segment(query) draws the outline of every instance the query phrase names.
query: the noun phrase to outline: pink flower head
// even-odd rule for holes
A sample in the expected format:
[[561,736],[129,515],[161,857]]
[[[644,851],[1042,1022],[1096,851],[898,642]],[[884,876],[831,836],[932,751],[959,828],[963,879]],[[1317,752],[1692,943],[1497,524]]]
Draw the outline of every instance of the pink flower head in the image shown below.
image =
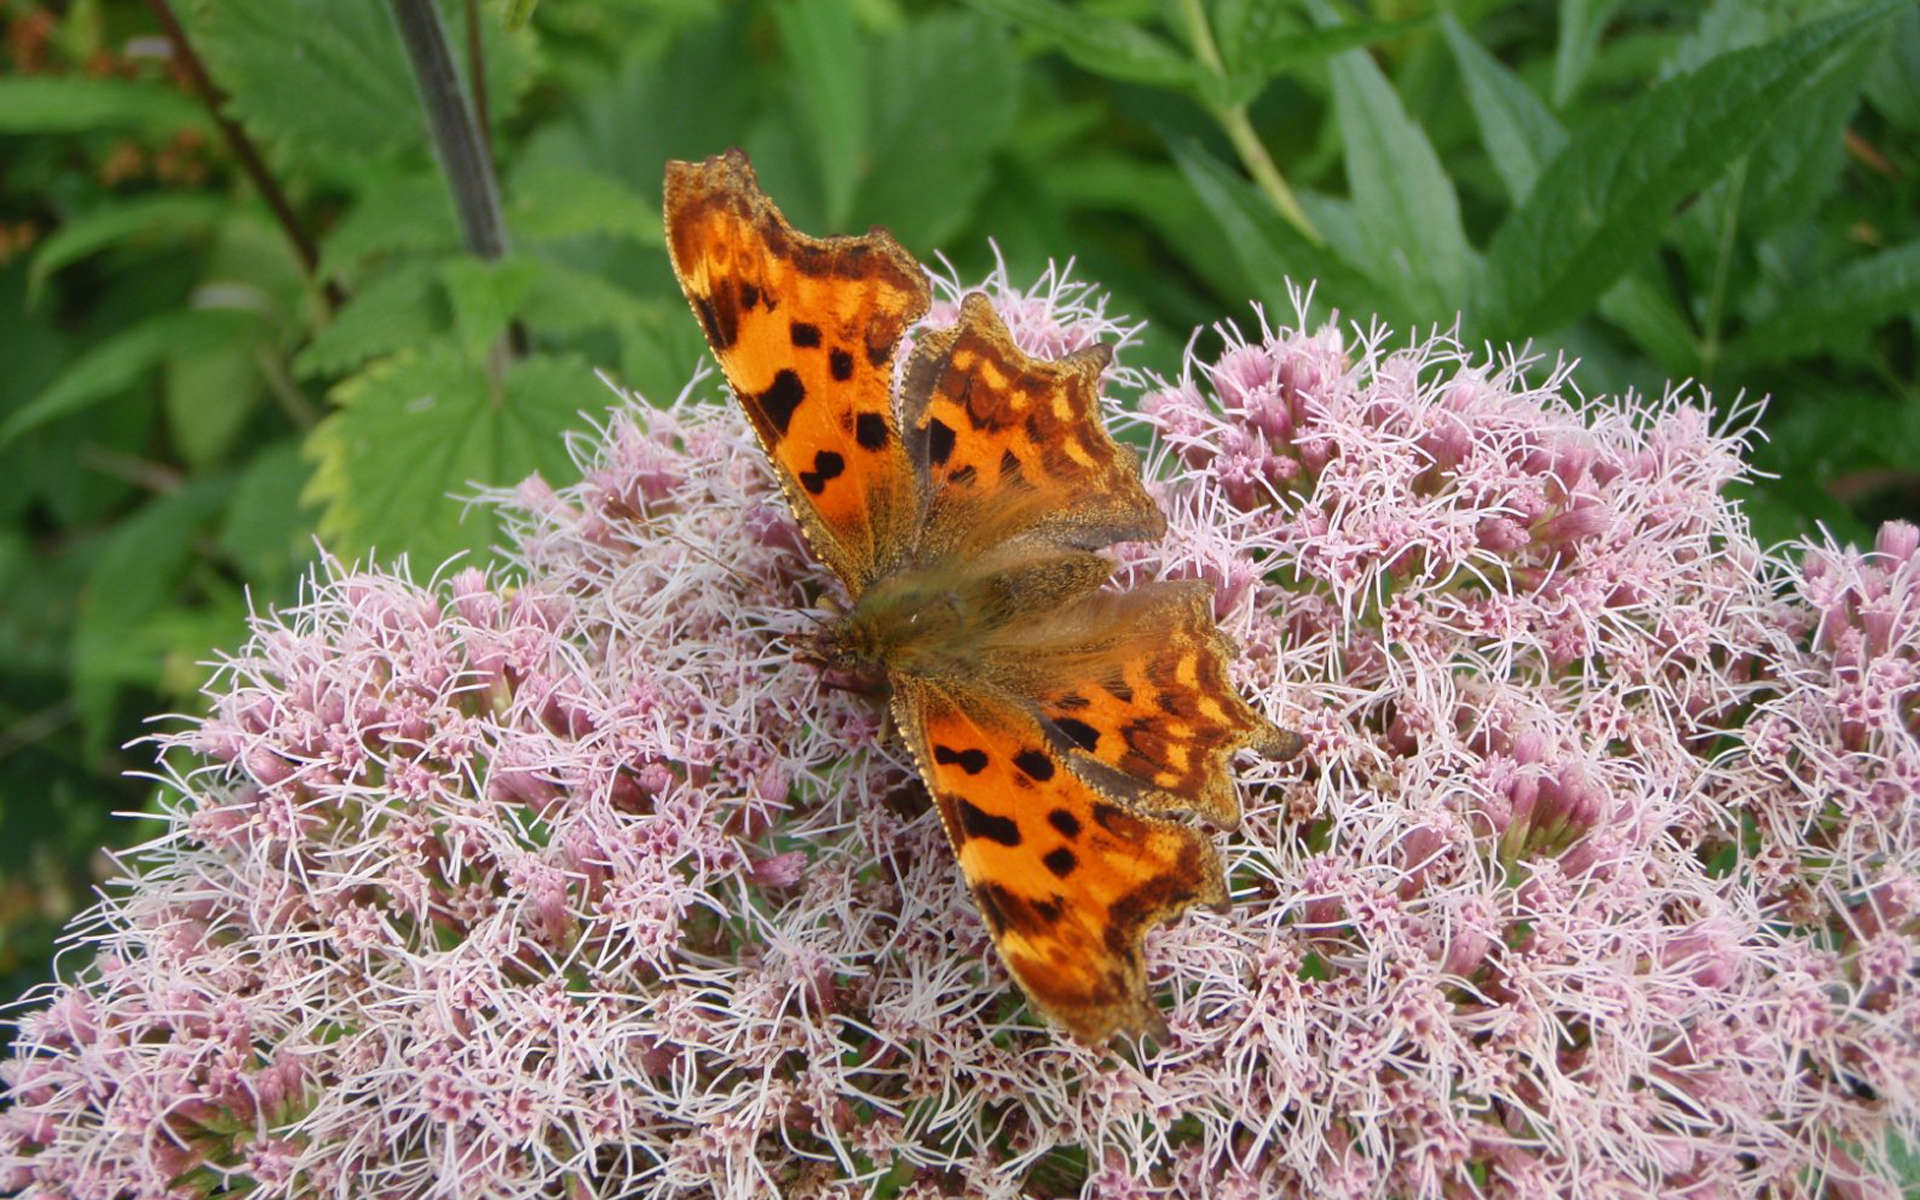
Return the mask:
[[[1690,396],[1574,403],[1567,371],[1373,330],[1261,326],[1145,392],[1152,475],[1172,528],[1160,545],[1120,547],[1122,575],[1208,578],[1248,697],[1311,743],[1301,760],[1245,763],[1247,820],[1223,845],[1236,903],[1155,931],[1148,956],[1172,1034],[1121,1053],[1071,1043],[1025,1012],[963,890],[936,820],[873,700],[836,691],[783,649],[830,586],[810,559],[735,406],[695,397],[624,408],[581,444],[582,483],[496,495],[514,546],[505,574],[463,570],[433,584],[329,563],[300,605],[263,620],[210,686],[211,716],[158,739],[171,827],[74,931],[96,950],[90,965],[24,998],[0,1116],[0,1187],[36,1195],[693,1195],[1112,1196],[1699,1195],[1890,1188],[1887,1133],[1920,1133],[1920,805],[1920,533],[1893,524],[1869,554],[1827,544],[1787,560],[1762,553],[1724,489],[1742,475],[1743,438]],[[1124,332],[1089,289],[1054,274],[1022,292],[997,271],[986,287],[1028,349],[1056,355]]]

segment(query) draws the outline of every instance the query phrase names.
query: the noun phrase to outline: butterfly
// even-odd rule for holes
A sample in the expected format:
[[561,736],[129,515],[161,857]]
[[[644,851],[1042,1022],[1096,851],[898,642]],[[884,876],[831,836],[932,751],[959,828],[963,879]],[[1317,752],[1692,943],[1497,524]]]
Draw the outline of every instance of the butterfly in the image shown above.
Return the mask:
[[1228,896],[1218,850],[1187,816],[1232,828],[1240,817],[1229,761],[1243,747],[1284,758],[1302,743],[1253,710],[1227,682],[1230,647],[1213,622],[1210,588],[1198,581],[1160,582],[1114,592],[1105,546],[1162,537],[1167,522],[1143,485],[1138,460],[1103,428],[1098,389],[1112,351],[1101,344],[1049,361],[1023,354],[983,293],[967,294],[951,327],[916,326],[931,307],[928,274],[888,233],[818,238],[795,231],[759,186],[747,157],[736,149],[700,163],[669,162],[665,180],[665,231],[674,272],[767,456],[813,553],[842,580],[852,600],[807,647],[818,664],[889,684],[892,719],[913,756],[1000,957],[1035,1008],[1089,1043],[1121,1030],[1166,1033],[1145,985],[1144,932],[1200,903],[1224,909]]

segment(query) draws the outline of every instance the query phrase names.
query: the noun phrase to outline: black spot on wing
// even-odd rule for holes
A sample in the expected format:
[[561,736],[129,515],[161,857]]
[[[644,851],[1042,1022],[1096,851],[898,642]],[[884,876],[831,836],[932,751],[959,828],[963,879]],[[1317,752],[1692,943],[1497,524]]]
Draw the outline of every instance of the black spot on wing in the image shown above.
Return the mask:
[[999,464],[999,472],[1002,477],[1020,472],[1021,466],[1021,460],[1010,450],[1005,450]]
[[975,898],[984,920],[996,937],[1004,933],[1007,923],[1007,916],[1001,899],[1008,894],[1000,884],[985,883],[975,889]]
[[1043,857],[1043,863],[1056,877],[1064,879],[1074,871],[1077,866],[1077,858],[1071,850],[1063,846],[1051,851]]
[[801,348],[809,348],[818,347],[821,343],[821,334],[817,325],[795,321],[790,324],[790,339],[793,346]]
[[1051,758],[1039,749],[1026,749],[1015,755],[1013,761],[1018,768],[1033,780],[1043,782],[1053,777],[1055,768]]
[[1058,923],[1065,914],[1065,905],[1057,900],[1029,898],[1018,894],[997,883],[985,882],[974,889],[976,900],[987,923],[997,937],[1009,927],[1029,931],[1038,931]]
[[971,748],[964,751],[957,751],[942,745],[934,745],[933,750],[936,763],[944,765],[958,765],[969,775],[977,774],[987,766],[989,759],[985,752],[977,748]]
[[929,460],[932,465],[939,466],[947,462],[955,446],[955,432],[936,417],[929,422],[928,431],[928,444]]
[[827,482],[841,474],[845,466],[844,457],[833,451],[823,450],[816,453],[813,470],[800,472],[799,479],[805,489],[811,494],[818,495],[823,491]]
[[1093,809],[1094,820],[1103,830],[1117,838],[1130,841],[1145,835],[1145,825],[1140,819],[1117,805],[1102,801],[1096,803]]
[[842,348],[836,348],[830,352],[829,364],[832,376],[836,381],[845,382],[852,378],[854,363],[851,354]]
[[1066,838],[1077,838],[1082,828],[1079,820],[1070,812],[1064,809],[1057,808],[1050,811],[1048,815],[1048,823]]
[[1099,742],[1099,731],[1090,725],[1073,717],[1055,716],[1053,722],[1060,732],[1082,748],[1090,752],[1096,749]]
[[754,308],[758,303],[760,298],[760,292],[757,286],[751,283],[742,282],[739,290],[740,306],[743,310]]
[[856,420],[856,440],[861,447],[869,451],[878,451],[884,447],[888,438],[888,427],[885,418],[879,413],[865,412],[859,414]]
[[709,343],[720,351],[732,347],[737,339],[738,331],[737,313],[730,307],[723,309],[717,308],[710,296],[696,296],[693,300],[695,309]]
[[806,398],[805,387],[795,371],[783,368],[776,375],[773,383],[756,397],[755,401],[781,436],[785,435],[794,413]]
[[977,807],[964,797],[959,797],[955,803],[962,831],[970,838],[983,838],[1008,847],[1018,847],[1023,840],[1017,822],[1009,818],[989,813]]

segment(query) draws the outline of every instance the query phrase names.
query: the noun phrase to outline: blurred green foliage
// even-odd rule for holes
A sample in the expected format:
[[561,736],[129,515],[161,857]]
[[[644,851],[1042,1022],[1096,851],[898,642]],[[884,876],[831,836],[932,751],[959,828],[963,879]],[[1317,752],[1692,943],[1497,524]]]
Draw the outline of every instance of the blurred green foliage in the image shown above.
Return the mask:
[[[1920,405],[1914,353],[1920,310],[1920,8],[1895,0],[1726,0],[1710,5],[1398,0],[973,0],[970,6],[893,0],[488,0],[477,5],[485,105],[512,251],[490,263],[468,256],[386,0],[169,0],[220,99],[208,105],[158,21],[164,5],[125,0],[0,0],[0,305],[0,656],[0,991],[42,979],[53,932],[87,892],[95,846],[135,841],[142,826],[106,817],[150,803],[139,738],[151,713],[193,711],[208,659],[241,643],[247,610],[292,602],[318,539],[343,559],[407,555],[423,573],[455,553],[485,556],[498,531],[460,498],[538,472],[566,482],[562,435],[613,401],[592,368],[657,399],[674,396],[704,351],[661,249],[658,200],[663,161],[743,146],[797,226],[824,233],[885,224],[924,260],[944,252],[964,280],[1004,259],[1016,281],[1066,257],[1151,327],[1136,363],[1173,374],[1192,327],[1266,308],[1290,315],[1286,279],[1317,280],[1316,308],[1408,327],[1460,324],[1464,338],[1581,356],[1586,389],[1660,391],[1690,377],[1722,398],[1772,396],[1751,511],[1764,536],[1785,539],[1823,523],[1847,539],[1920,508]],[[286,200],[275,212],[218,121],[231,120]],[[466,3],[441,9],[470,86]]]

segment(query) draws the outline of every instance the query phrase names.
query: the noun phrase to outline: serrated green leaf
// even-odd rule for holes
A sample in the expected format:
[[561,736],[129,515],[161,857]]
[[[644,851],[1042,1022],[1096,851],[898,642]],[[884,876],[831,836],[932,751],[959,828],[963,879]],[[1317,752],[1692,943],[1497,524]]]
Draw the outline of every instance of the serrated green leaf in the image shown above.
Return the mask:
[[323,244],[319,266],[321,277],[349,278],[365,259],[402,251],[450,251],[461,245],[457,216],[444,180],[434,174],[414,173],[387,180],[369,189],[329,233]]
[[602,328],[619,331],[670,314],[683,317],[689,314],[681,297],[643,299],[606,278],[546,259],[525,259],[533,276],[518,313],[535,332],[557,336],[575,335]]
[[87,214],[65,220],[53,234],[41,242],[33,258],[28,283],[28,301],[33,302],[48,276],[107,247],[126,242],[160,246],[201,236],[232,212],[232,203],[223,197],[199,193],[165,193],[109,202]]
[[[427,136],[412,75],[385,0],[327,0],[323,6],[308,0],[197,0],[190,32],[198,49],[229,96],[230,111],[287,164],[335,163],[350,175],[369,160],[423,150]],[[516,100],[530,84],[537,59],[531,32],[510,33],[491,20],[482,20],[482,34],[490,110],[495,121],[511,116]],[[443,9],[450,42],[463,45],[465,6],[454,4]]]
[[202,469],[219,461],[230,449],[261,396],[263,381],[257,355],[263,348],[260,338],[260,332],[252,339],[168,354],[164,364],[163,404],[172,441],[187,464]]
[[1585,80],[1606,25],[1619,6],[1620,0],[1560,0],[1554,67],[1553,94],[1555,108],[1564,108]]
[[1515,205],[1525,200],[1543,166],[1557,155],[1567,142],[1566,133],[1544,103],[1514,74],[1479,45],[1450,14],[1444,14],[1442,24],[1479,127],[1483,145]]
[[1313,282],[1318,298],[1332,306],[1362,312],[1375,311],[1390,320],[1413,319],[1371,279],[1325,247],[1310,242],[1282,218],[1254,188],[1193,143],[1176,141],[1170,146],[1174,160],[1223,230],[1225,247],[1238,258],[1257,291],[1257,297],[1271,309],[1286,312],[1291,306],[1286,287],[1288,279],[1303,287]]
[[458,256],[441,263],[440,276],[452,308],[454,336],[470,357],[482,360],[511,320],[521,311],[540,271],[539,265],[516,257],[492,262]]
[[573,165],[515,171],[506,210],[507,223],[517,239],[532,240],[565,238],[599,234],[626,237],[653,246],[664,246],[659,196],[642,196],[621,181],[589,167]]
[[1202,74],[1191,59],[1158,37],[1137,26],[1048,0],[967,0],[974,8],[1011,22],[1036,35],[1088,71],[1112,79],[1164,87],[1190,89],[1197,87]]
[[100,129],[168,132],[184,128],[206,128],[212,125],[206,111],[189,97],[163,84],[118,79],[71,76],[36,75],[0,77],[0,134],[74,133]]
[[862,172],[861,165],[867,142],[868,76],[864,46],[854,26],[852,10],[847,0],[787,0],[772,7],[787,62],[824,202],[827,227],[845,229]]
[[1464,305],[1474,256],[1466,240],[1454,187],[1423,131],[1408,115],[1392,85],[1364,51],[1350,51],[1332,60],[1331,80],[1355,212],[1367,239],[1372,277],[1392,288],[1407,307],[1429,319],[1446,319]]
[[333,389],[336,411],[313,432],[304,453],[316,465],[302,502],[323,506],[319,529],[333,551],[349,555],[406,553],[433,565],[462,550],[484,553],[497,537],[496,520],[485,510],[468,511],[462,500],[481,486],[511,486],[536,470],[558,486],[576,475],[563,443],[564,431],[579,426],[581,412],[601,409],[613,399],[583,362],[536,357],[510,365],[496,387],[483,367],[443,345],[409,358],[384,361]]
[[370,360],[443,334],[451,327],[451,312],[437,282],[437,264],[430,261],[403,264],[353,293],[348,302],[294,359],[295,375],[304,378],[343,373]]
[[207,349],[229,342],[257,339],[263,329],[260,317],[250,311],[227,308],[200,308],[165,312],[149,318],[98,343],[64,369],[38,396],[0,421],[0,448],[23,434],[56,419],[76,413],[131,386],[171,355]]
[[1867,257],[1828,277],[1808,280],[1790,293],[1790,299],[1746,329],[1729,350],[1730,357],[1746,363],[1778,362],[1855,340],[1882,323],[1920,309],[1920,242],[1914,242]]
[[[1019,69],[1003,32],[978,16],[955,13],[924,19],[881,43],[875,58],[872,163],[857,196],[848,229],[883,224],[907,245],[931,251],[958,233],[993,178],[992,157],[1011,138],[1018,113]],[[929,94],[946,98],[939,106],[923,102]]]
[[1595,298],[1655,246],[1673,210],[1766,135],[1774,118],[1815,90],[1858,38],[1893,11],[1899,0],[1885,0],[1852,13],[1810,25],[1765,45],[1720,56],[1693,73],[1664,83],[1588,127],[1547,166],[1527,199],[1499,228],[1487,253],[1478,314],[1481,334],[1501,340],[1556,329],[1587,309]]

